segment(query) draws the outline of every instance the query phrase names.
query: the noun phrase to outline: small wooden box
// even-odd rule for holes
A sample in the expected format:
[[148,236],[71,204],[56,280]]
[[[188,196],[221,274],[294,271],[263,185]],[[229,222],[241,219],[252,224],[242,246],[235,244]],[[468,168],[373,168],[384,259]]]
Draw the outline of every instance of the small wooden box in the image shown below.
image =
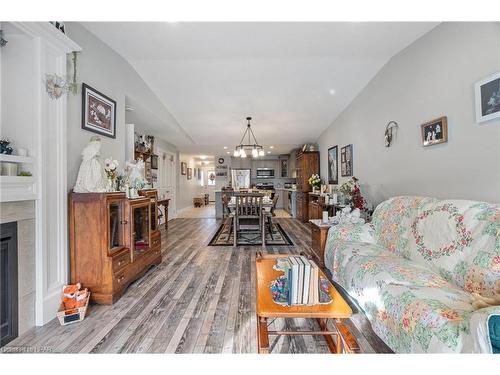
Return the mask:
[[81,321],[85,318],[90,298],[90,292],[88,292],[87,300],[86,301],[85,306],[76,309],[64,310],[64,305],[61,303],[59,310],[56,314],[58,318],[61,325],[66,325],[77,322]]

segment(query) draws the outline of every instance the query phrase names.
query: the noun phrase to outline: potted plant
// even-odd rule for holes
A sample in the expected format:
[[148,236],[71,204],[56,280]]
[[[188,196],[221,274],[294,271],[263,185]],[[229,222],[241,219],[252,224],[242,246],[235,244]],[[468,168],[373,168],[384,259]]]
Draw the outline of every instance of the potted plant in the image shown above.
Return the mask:
[[308,182],[310,186],[311,185],[313,189],[313,192],[319,191],[322,183],[322,181],[319,175],[318,174],[314,174],[309,178]]
[[352,208],[358,208],[363,211],[365,204],[365,200],[362,196],[360,190],[359,183],[357,178],[353,176],[351,179],[345,182],[341,185],[339,189],[342,194],[344,200],[343,204],[352,206]]

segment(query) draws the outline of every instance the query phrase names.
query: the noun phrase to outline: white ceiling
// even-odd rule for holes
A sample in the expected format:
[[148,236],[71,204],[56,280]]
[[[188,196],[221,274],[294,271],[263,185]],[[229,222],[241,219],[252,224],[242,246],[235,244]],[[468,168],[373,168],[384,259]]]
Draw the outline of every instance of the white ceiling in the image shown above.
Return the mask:
[[[230,151],[239,142],[245,128],[245,116],[253,116],[252,127],[258,141],[265,146],[274,145],[273,154],[289,152],[291,148],[307,142],[315,142],[321,134],[374,76],[389,59],[434,27],[437,23],[347,23],[343,22],[321,23],[130,23],[122,22],[104,23],[90,22],[83,25],[128,60],[160,99],[179,124],[185,135],[169,140],[186,153],[225,154],[224,146],[228,146]],[[149,119],[152,127],[164,125]],[[158,129],[164,135],[166,129]]]

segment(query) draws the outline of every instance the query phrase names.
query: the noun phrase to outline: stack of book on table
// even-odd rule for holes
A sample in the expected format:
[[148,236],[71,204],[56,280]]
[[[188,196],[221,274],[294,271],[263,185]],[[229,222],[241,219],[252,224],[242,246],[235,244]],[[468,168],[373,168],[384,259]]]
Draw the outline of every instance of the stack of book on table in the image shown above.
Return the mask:
[[320,279],[319,267],[315,263],[304,256],[292,256],[285,258],[278,258],[276,268],[284,272],[284,276],[287,280],[288,292],[286,298],[287,305],[314,305],[322,303],[327,303],[331,302],[331,298],[328,292],[328,281]]

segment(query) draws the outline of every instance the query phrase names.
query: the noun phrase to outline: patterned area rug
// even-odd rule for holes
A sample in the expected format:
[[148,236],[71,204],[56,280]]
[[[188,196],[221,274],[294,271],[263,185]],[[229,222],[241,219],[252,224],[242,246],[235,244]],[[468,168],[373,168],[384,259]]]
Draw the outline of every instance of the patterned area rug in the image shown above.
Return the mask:
[[[273,223],[272,225],[273,233],[272,238],[270,233],[266,229],[266,246],[293,246],[294,244],[279,223]],[[222,223],[216,233],[210,241],[208,246],[233,246],[234,236],[233,230],[229,236],[230,224]],[[239,233],[237,245],[240,246],[260,246],[262,243],[260,231],[256,230],[244,230]]]

